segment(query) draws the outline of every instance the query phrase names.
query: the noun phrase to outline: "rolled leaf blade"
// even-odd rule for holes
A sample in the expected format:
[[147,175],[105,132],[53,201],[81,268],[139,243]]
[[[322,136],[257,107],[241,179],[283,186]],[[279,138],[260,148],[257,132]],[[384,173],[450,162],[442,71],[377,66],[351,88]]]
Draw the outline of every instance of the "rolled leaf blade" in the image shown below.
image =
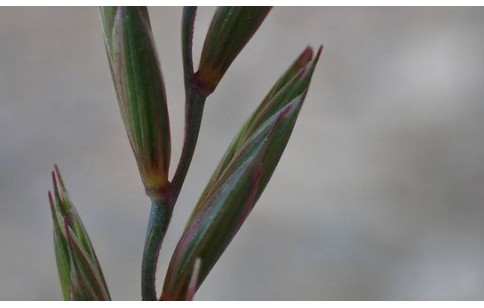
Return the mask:
[[61,225],[63,223],[63,219],[67,220],[68,224],[75,234],[85,250],[91,257],[95,257],[95,254],[87,232],[74,206],[71,201],[66,188],[63,181],[59,168],[55,165],[52,173],[52,177],[54,188],[55,201],[59,210],[60,217],[59,221]]
[[[92,265],[99,276],[106,291],[107,291],[106,283],[98,260],[93,246],[81,219],[69,196],[65,186],[59,168],[55,164],[53,174],[52,172],[54,186],[54,190],[56,197],[55,199],[59,202],[58,208],[60,209],[61,217],[67,220],[69,226],[73,231],[74,236],[79,243],[82,249],[92,261]],[[63,222],[59,220],[59,222]]]
[[168,174],[171,150],[170,129],[165,88],[161,70],[153,37],[148,12],[145,7],[117,7],[115,8],[101,8],[101,17],[105,42],[119,105],[129,140],[135,156],[143,183],[147,193],[151,197],[160,197],[164,196],[168,181]]
[[[288,102],[292,100],[308,89],[315,67],[318,62],[322,49],[322,45],[318,50],[314,59],[312,48],[307,47],[285,73],[276,83],[271,89],[248,122],[244,130],[241,131],[237,139],[239,144],[248,136],[263,122],[279,110]],[[237,143],[233,146],[237,147]]]
[[112,33],[114,21],[116,14],[117,7],[111,6],[103,6],[105,7],[100,7],[100,16],[102,25],[103,35],[105,41],[105,45],[110,62],[113,60],[111,60],[112,50]]
[[[222,211],[221,207],[225,203],[248,203],[247,200],[251,194],[246,194],[247,186],[249,188],[252,177],[250,165],[245,163],[229,180],[225,186],[215,193],[211,204],[211,208],[207,208],[206,211],[201,211],[199,216],[195,218],[192,224],[184,233],[173,255],[166,278],[161,300],[182,300],[192,296],[199,287],[218,258],[234,234],[230,231],[221,233],[215,231],[223,227],[229,222],[234,220],[239,213],[243,210],[243,206],[233,207],[234,211],[227,212],[225,217],[215,216],[211,216],[217,211]],[[192,271],[195,267],[196,260],[201,260],[195,285],[190,286],[191,279],[193,275]],[[241,183],[238,190],[231,190],[229,185],[234,185],[236,182]]]
[[68,195],[60,174],[59,169],[55,165],[55,170],[52,174],[54,190],[54,197],[49,191],[49,200],[52,214],[54,234],[54,247],[58,271],[64,298],[66,300],[110,300],[109,292],[100,266],[88,235],[77,212]]
[[88,281],[82,268],[79,264],[79,254],[76,250],[74,242],[75,240],[68,224],[67,219],[65,219],[64,228],[66,236],[69,249],[69,257],[71,272],[70,271],[71,294],[71,300],[80,301],[93,301],[102,300],[103,297],[96,294],[96,287],[99,293],[100,292],[99,287],[95,286],[92,282]]
[[308,89],[312,73],[320,55],[321,47],[316,57],[311,60],[311,52],[306,50],[273,87],[260,106],[244,126],[227,151],[203,193],[188,222],[185,230],[175,250],[170,263],[163,290],[162,299],[184,299],[187,293],[193,293],[193,287],[189,287],[194,265],[197,259],[201,260],[197,285],[197,289],[204,280],[249,214],[269,181],[278,163],[291,134]]
[[58,213],[56,211],[52,195],[49,191],[49,194],[48,194],[52,216],[53,224],[53,228],[54,248],[59,278],[63,295],[64,300],[70,300],[71,296],[70,279],[70,263],[69,252],[65,238],[62,233],[59,221]]
[[236,57],[258,29],[270,11],[272,7],[219,7],[215,13],[211,23],[203,45],[199,68],[196,74],[197,81],[203,92],[207,95],[213,92],[229,67]]
[[263,122],[272,117],[293,99],[307,90],[315,67],[322,51],[322,45],[313,59],[313,50],[310,47],[306,48],[283,75],[279,79],[264,98],[262,102],[247,121],[231,143],[209,181],[202,195],[207,195],[209,189],[213,187],[214,182],[218,179],[237,153],[242,148],[243,144],[252,138],[254,140],[255,131],[264,126]]
[[99,274],[99,272],[96,267],[91,258],[81,246],[79,242],[68,225],[66,223],[65,227],[68,245],[72,264],[70,267],[74,269],[73,273],[75,278],[74,280],[88,292],[86,294],[90,300],[109,300],[109,295],[102,279]]

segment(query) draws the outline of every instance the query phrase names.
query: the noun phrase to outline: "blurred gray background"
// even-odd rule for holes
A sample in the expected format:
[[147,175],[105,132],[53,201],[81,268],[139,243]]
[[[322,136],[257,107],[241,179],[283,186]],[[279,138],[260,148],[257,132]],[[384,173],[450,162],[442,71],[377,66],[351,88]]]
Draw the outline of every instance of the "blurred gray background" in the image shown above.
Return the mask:
[[[182,193],[162,252],[158,276],[159,290],[173,249],[194,204],[231,139],[280,74],[307,45],[325,47],[293,136],[267,189],[247,221],[198,292],[196,300],[482,300],[484,292],[484,42],[484,8],[274,8],[259,31],[235,61],[214,94],[208,100],[197,151]],[[0,8],[0,300],[61,300],[55,263],[47,191],[51,189],[50,172],[54,163],[59,165],[72,198],[90,233],[114,300],[140,299],[140,266],[148,206],[118,110],[104,48],[97,8]],[[179,34],[181,8],[150,8],[151,18],[166,84],[172,125],[173,155],[172,168],[176,166],[181,146],[183,123],[183,92]],[[194,52],[196,64],[214,8],[201,8],[197,17]]]

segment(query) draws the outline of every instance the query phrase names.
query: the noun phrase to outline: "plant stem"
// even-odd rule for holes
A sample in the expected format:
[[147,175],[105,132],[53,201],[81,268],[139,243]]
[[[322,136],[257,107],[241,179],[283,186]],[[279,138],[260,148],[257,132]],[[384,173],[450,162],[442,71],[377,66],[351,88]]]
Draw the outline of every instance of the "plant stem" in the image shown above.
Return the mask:
[[193,27],[196,11],[195,7],[184,8],[184,23],[182,29],[183,47],[182,45],[183,57],[186,101],[185,108],[185,120],[184,141],[181,156],[176,170],[172,180],[168,187],[164,200],[152,200],[152,204],[146,238],[142,266],[142,300],[157,300],[155,283],[156,267],[158,261],[158,257],[167,228],[171,219],[172,212],[182,187],[192,160],[197,142],[202,119],[206,95],[201,92],[194,77],[192,57],[192,47]]
[[177,199],[189,168],[194,152],[198,137],[203,114],[203,110],[206,96],[201,92],[194,74],[192,53],[193,31],[197,7],[186,7],[183,9],[182,30],[182,50],[185,92],[186,99],[185,110],[185,131],[184,140],[181,157],[171,184],[168,197],[168,203],[174,206]]
[[169,186],[167,193],[167,200],[159,200],[153,199],[152,202],[148,225],[142,264],[142,300],[157,300],[156,291],[155,278],[159,252],[161,248],[164,237],[169,224],[174,206],[176,202],[190,165],[194,152],[198,138],[202,118],[205,99],[206,97],[198,91],[194,91],[189,97],[186,105],[185,134],[183,147],[181,157],[171,184]]
[[[184,77],[185,89],[187,90],[193,82],[194,73],[192,51],[193,37],[193,33],[194,25],[197,9],[197,7],[184,7],[183,11],[182,26],[182,51],[183,63]],[[188,98],[188,91],[186,91],[187,96]]]
[[185,110],[185,133],[183,146],[181,156],[168,192],[168,202],[171,206],[175,204],[183,184],[193,157],[198,138],[200,128],[203,114],[204,104],[207,97],[197,90],[199,89],[193,89],[188,96],[188,99]]
[[173,208],[168,205],[166,201],[162,200],[156,200],[152,199],[151,210],[148,224],[142,263],[142,300],[157,300],[156,291],[155,279],[157,262],[159,253],[162,243],[165,234],[170,220]]

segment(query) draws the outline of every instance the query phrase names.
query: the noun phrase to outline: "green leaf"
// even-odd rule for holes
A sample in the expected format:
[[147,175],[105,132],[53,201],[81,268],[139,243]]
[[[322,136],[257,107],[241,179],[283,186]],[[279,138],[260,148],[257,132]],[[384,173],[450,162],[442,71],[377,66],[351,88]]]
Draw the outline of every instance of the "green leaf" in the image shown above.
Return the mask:
[[106,300],[110,298],[107,292],[107,288],[104,286],[104,282],[96,268],[97,267],[92,261],[90,257],[82,247],[70,228],[66,220],[65,228],[65,232],[69,249],[71,264],[71,283],[73,282],[77,285],[82,286],[83,300]]
[[53,199],[50,192],[48,193],[52,215],[54,230],[53,236],[54,238],[54,247],[59,278],[60,280],[64,300],[70,300],[71,296],[70,295],[70,264],[69,251],[65,239],[62,235],[61,226],[60,228],[59,222],[60,218],[59,218],[55,208]]
[[260,127],[262,122],[272,116],[283,106],[300,94],[303,90],[308,88],[312,73],[319,57],[321,49],[318,52],[316,59],[311,63],[313,56],[313,52],[311,48],[307,47],[275,84],[252,115],[248,120],[234,139],[224,155],[207,185],[208,190],[218,178],[223,170],[226,169],[227,165],[233,158],[235,154],[240,148],[243,143],[247,140],[257,127]]
[[49,191],[49,201],[53,219],[54,239],[54,246],[59,277],[63,294],[64,300],[110,300],[109,292],[100,266],[93,247],[86,230],[83,225],[81,220],[67,193],[59,171],[57,165],[52,175],[54,190],[54,197]]
[[[103,34],[105,42],[105,46],[107,50],[108,57],[110,57],[111,57],[112,51],[112,31],[115,17],[117,9],[116,7],[109,7],[105,6],[107,7],[100,7],[100,14],[102,26]],[[110,58],[110,62],[111,62],[111,58]]]
[[270,11],[272,7],[219,7],[215,13],[204,42],[199,68],[196,76],[198,83],[205,95],[212,93],[233,61],[257,30],[264,20]]
[[193,300],[193,298],[196,292],[198,284],[199,274],[201,264],[201,260],[199,257],[195,262],[194,266],[186,294],[185,300],[189,301]]
[[308,89],[311,77],[321,51],[321,47],[313,60],[312,53],[307,49],[274,86],[256,111],[247,122],[229,148],[201,197],[173,254],[165,281],[162,299],[184,299],[187,293],[192,293],[194,288],[189,286],[196,260],[200,259],[200,267],[195,290],[198,288],[248,216],[270,179],[278,163],[291,134]]
[[164,196],[168,183],[168,174],[171,150],[170,129],[165,88],[150,23],[148,12],[145,7],[109,7],[100,9],[106,48],[119,105],[128,136],[131,144],[146,191],[149,196],[158,198]]

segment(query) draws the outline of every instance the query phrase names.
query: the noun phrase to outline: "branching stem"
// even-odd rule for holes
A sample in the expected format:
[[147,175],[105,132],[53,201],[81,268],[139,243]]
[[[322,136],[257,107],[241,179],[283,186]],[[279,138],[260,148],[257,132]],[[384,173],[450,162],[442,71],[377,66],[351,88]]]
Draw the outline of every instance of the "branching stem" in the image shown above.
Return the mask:
[[172,213],[185,179],[192,160],[197,142],[203,115],[204,104],[207,96],[201,92],[194,77],[193,63],[192,58],[192,45],[193,27],[196,11],[196,7],[186,7],[183,12],[182,37],[183,61],[186,93],[185,114],[185,125],[183,146],[181,156],[172,180],[166,192],[164,200],[152,200],[151,210],[149,220],[142,264],[142,300],[157,300],[155,279],[157,262],[162,243],[171,218]]
[[142,263],[142,300],[157,300],[155,281],[156,269],[160,248],[170,220],[172,212],[172,207],[169,206],[166,201],[156,200],[152,200],[151,208],[147,230],[145,245]]

